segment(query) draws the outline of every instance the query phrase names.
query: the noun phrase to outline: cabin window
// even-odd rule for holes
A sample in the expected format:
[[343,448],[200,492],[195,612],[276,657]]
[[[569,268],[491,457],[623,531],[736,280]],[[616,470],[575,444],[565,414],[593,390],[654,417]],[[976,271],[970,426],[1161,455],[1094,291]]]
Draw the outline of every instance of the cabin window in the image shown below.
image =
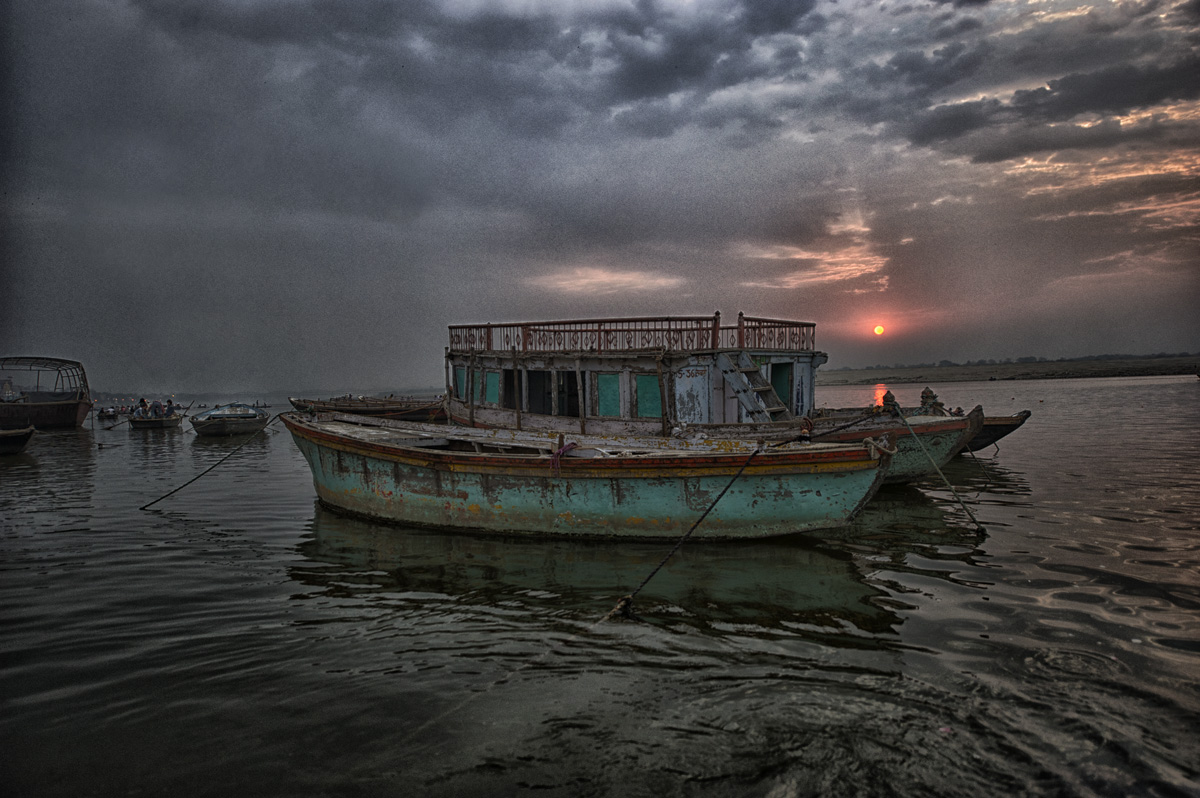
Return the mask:
[[520,396],[520,372],[514,369],[504,369],[502,372],[502,407],[509,409],[516,409],[521,407]]
[[786,407],[793,408],[792,388],[793,368],[791,363],[775,363],[770,366],[770,381],[775,392]]
[[528,409],[530,413],[551,415],[553,411],[553,385],[551,381],[552,372],[541,370],[530,370],[526,372],[528,383]]
[[603,417],[621,417],[620,373],[596,373],[593,380],[595,388],[595,415]]
[[580,406],[578,384],[575,371],[558,371],[556,375],[558,383],[558,416],[580,417]]
[[467,397],[467,369],[461,365],[454,368],[455,380],[455,390],[457,398],[465,401]]
[[635,381],[636,395],[636,415],[641,418],[660,418],[662,414],[662,403],[658,376],[654,374],[638,374]]
[[488,371],[484,373],[483,388],[483,401],[491,404],[498,405],[500,400],[500,373],[495,371]]

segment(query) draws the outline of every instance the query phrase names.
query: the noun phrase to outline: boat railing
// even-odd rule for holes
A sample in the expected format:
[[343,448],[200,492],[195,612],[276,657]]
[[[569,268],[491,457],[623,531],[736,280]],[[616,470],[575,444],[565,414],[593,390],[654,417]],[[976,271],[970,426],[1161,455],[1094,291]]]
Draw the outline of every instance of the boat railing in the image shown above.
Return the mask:
[[[27,387],[37,393],[44,392],[53,392],[90,400],[90,391],[83,365],[77,361],[46,357],[18,357],[0,357],[0,372],[20,371],[29,373],[36,384]],[[49,375],[53,375],[53,383],[48,380]],[[48,379],[44,386],[43,379]]]
[[474,352],[512,352],[526,353],[571,351],[578,352],[689,351],[723,349],[764,349],[812,352],[815,346],[815,323],[753,317],[739,313],[737,325],[721,325],[721,313],[711,316],[618,318],[464,325],[451,325],[449,329],[450,349],[452,353],[467,354]]

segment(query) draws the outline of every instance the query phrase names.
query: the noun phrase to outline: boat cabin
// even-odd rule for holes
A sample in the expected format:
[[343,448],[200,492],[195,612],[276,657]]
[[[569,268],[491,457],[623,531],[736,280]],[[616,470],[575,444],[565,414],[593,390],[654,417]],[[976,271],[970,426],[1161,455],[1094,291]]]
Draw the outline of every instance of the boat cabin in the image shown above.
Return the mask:
[[450,326],[446,358],[447,410],[453,422],[478,427],[506,427],[600,434],[673,434],[698,428],[711,433],[748,431],[746,425],[780,427],[810,414],[814,404],[814,372],[828,357],[814,348],[814,323],[750,317],[739,312],[736,325],[723,325],[719,311],[712,316],[598,319]]

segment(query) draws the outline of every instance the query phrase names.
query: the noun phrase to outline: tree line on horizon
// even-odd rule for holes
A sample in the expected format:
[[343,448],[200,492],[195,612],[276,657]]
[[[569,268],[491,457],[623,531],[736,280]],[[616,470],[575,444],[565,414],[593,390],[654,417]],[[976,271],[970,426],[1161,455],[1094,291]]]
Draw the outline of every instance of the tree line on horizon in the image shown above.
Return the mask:
[[[969,360],[961,363],[945,359],[935,362],[923,363],[864,366],[861,370],[891,369],[898,368],[934,368],[1005,365],[1009,364],[1056,363],[1123,360],[1132,360],[1200,357],[1200,353],[1191,353],[1187,352],[1173,353],[1160,353],[1141,355],[1115,354],[1106,354],[1076,357],[1051,359],[1038,356],[1026,356],[1015,358]],[[860,370],[852,367],[844,366],[827,370],[834,371]]]

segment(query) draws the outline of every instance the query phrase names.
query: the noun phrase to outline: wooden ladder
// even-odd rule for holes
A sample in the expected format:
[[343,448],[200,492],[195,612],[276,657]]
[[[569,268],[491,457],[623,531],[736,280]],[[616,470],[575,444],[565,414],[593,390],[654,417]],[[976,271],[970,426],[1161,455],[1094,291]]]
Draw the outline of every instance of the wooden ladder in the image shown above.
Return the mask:
[[793,413],[787,408],[761,370],[744,350],[718,352],[716,361],[726,380],[749,417],[754,421],[761,422],[790,420],[794,418]]

